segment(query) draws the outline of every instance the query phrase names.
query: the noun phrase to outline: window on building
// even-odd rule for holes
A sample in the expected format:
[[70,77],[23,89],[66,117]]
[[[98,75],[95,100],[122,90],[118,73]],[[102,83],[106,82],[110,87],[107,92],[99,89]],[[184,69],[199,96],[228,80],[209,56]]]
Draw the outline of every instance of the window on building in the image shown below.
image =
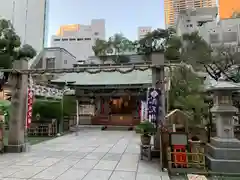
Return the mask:
[[68,38],[63,38],[62,41],[68,41]]
[[188,26],[193,27],[193,25],[191,24]]
[[91,40],[91,38],[85,38],[85,40]]
[[64,64],[67,64],[67,60],[64,60]]
[[76,38],[71,38],[68,40],[72,41],[76,41]]
[[217,33],[210,33],[209,37],[211,45],[213,43],[219,43],[220,41],[219,34]]
[[95,32],[94,35],[97,36],[99,35],[99,32]]
[[84,39],[82,38],[77,38],[77,41],[82,41]]
[[228,43],[237,42],[237,38],[238,40],[237,36],[238,36],[237,32],[227,31],[229,32],[223,32],[223,41],[224,43]]
[[55,67],[55,58],[46,58],[46,69],[54,69]]
[[60,39],[54,39],[54,41],[60,41]]

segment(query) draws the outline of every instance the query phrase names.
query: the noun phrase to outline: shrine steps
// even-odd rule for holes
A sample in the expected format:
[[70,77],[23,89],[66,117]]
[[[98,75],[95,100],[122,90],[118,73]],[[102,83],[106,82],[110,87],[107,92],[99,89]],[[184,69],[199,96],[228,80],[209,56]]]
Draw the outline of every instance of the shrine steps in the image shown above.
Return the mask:
[[132,126],[117,126],[109,125],[104,127],[107,127],[103,130],[107,131],[105,130],[110,131],[130,131],[134,130],[134,127]]
[[80,130],[88,129],[91,130],[89,129],[95,130],[95,129],[107,131],[133,131],[134,129],[134,127],[132,126],[122,126],[106,125],[79,125],[78,128]]

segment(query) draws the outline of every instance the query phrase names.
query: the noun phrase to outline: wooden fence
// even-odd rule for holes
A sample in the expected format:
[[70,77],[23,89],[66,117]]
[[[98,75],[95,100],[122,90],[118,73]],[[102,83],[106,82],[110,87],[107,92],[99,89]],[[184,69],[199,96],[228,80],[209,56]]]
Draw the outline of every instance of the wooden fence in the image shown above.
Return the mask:
[[172,152],[170,146],[167,151],[168,151],[168,168],[170,173],[174,173],[191,172],[206,172],[206,164],[205,159],[204,148],[200,147],[197,148],[197,149],[189,151],[187,150],[184,152]]
[[46,122],[33,122],[28,130],[28,136],[56,136],[57,132],[57,123],[55,122],[48,123]]

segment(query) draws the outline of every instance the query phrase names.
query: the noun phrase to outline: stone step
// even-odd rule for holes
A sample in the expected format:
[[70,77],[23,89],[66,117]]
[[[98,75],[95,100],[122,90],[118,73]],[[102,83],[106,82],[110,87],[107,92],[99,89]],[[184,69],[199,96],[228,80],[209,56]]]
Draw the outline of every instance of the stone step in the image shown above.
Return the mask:
[[234,138],[229,138],[225,139],[227,138],[223,139],[225,138],[212,137],[210,140],[210,144],[215,147],[224,148],[240,148],[240,141],[238,139]]
[[[105,125],[107,126],[101,125],[79,125],[78,127],[74,126],[70,128],[70,131],[74,132],[78,130],[85,129],[94,129],[105,130],[112,131],[110,130],[115,131],[127,131],[131,130],[129,129],[134,130],[134,127],[130,126],[121,126]],[[103,129],[104,128],[106,129]]]
[[240,160],[240,148],[222,148],[216,147],[212,144],[207,144],[205,149],[205,153],[209,155],[213,158],[217,159],[234,160]]
[[239,174],[240,160],[230,160],[220,159],[216,159],[207,154],[206,157],[206,163],[208,167],[212,172],[219,173],[230,173],[228,174],[234,173]]
[[111,131],[111,130],[114,131],[125,131],[134,130],[134,127],[130,126],[106,126],[106,129],[104,130]]

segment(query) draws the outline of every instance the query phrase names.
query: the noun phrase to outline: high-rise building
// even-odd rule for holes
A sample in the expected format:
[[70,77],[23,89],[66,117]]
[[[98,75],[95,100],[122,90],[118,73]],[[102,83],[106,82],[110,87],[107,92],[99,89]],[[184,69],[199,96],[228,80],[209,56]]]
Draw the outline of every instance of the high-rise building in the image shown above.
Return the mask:
[[28,44],[32,46],[37,52],[39,52],[43,49],[44,45],[47,40],[48,27],[48,18],[49,0],[0,0],[0,15],[1,17],[11,21],[16,31],[16,32],[20,37],[23,44]]
[[89,57],[94,55],[92,48],[95,44],[95,40],[100,39],[105,40],[105,20],[103,19],[93,19],[90,25],[86,25],[74,24],[61,26],[58,30],[56,34],[52,36],[51,41],[51,46],[54,47],[60,47],[65,49],[74,55],[78,61],[85,61]]
[[238,14],[240,11],[240,1],[238,0],[218,0],[219,2],[219,15],[220,19],[224,19],[231,18],[233,14],[237,12]]
[[207,7],[215,7],[216,5],[216,0],[164,0],[164,5],[165,23],[166,27],[173,26],[176,24],[176,21],[180,11],[183,10],[196,8]]

